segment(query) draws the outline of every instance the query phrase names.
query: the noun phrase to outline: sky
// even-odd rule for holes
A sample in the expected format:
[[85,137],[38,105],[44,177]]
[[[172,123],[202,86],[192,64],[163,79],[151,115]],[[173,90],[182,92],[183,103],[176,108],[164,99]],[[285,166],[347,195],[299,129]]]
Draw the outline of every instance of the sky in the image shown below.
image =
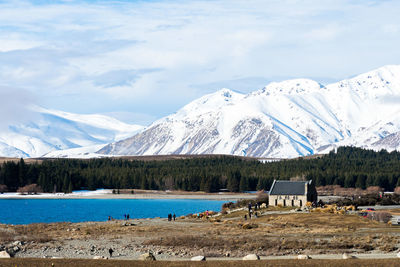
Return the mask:
[[390,64],[400,64],[400,1],[378,0],[293,0],[159,1],[73,1],[6,1],[0,0],[0,113],[8,116],[1,116],[0,123],[15,121],[24,114],[24,107],[31,103],[45,107],[76,113],[99,113],[113,116],[125,122],[146,125],[157,119],[175,112],[180,108],[194,99],[222,88],[228,88],[245,93],[257,90],[271,82],[294,78],[311,78],[323,84],[330,83]]

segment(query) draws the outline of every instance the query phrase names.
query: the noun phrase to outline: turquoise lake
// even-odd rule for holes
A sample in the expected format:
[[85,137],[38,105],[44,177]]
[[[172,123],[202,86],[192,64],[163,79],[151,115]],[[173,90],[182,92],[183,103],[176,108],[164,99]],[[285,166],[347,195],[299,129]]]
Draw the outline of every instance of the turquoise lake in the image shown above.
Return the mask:
[[115,219],[124,219],[124,214],[129,214],[131,219],[146,218],[162,217],[166,218],[169,213],[174,213],[178,216],[201,212],[207,210],[220,211],[223,203],[228,202],[227,200],[221,201],[212,200],[170,199],[0,199],[0,223],[7,224],[22,224],[39,223],[64,222],[107,221],[109,215]]

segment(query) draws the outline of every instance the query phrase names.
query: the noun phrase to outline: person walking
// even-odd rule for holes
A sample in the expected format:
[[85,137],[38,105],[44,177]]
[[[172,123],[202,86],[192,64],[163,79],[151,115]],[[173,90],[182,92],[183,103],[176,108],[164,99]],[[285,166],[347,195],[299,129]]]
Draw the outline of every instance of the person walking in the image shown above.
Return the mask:
[[176,220],[176,216],[174,212],[173,217],[174,222]]
[[109,248],[110,259],[112,256],[113,251],[114,252],[112,248]]

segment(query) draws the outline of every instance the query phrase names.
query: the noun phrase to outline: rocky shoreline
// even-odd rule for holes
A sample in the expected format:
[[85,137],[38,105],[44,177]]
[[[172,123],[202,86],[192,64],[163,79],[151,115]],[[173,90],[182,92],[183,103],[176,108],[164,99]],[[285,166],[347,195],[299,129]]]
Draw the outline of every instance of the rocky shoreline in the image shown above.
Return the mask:
[[[15,258],[54,258],[77,259],[101,259],[136,260],[146,253],[151,253],[156,260],[186,261],[198,256],[216,260],[239,260],[248,255],[254,254],[262,259],[293,259],[301,254],[316,259],[341,259],[346,252],[349,257],[366,258],[395,258],[399,249],[400,235],[397,228],[365,219],[355,215],[321,214],[266,208],[259,211],[259,216],[247,220],[242,217],[248,211],[242,208],[209,216],[183,216],[169,222],[166,218],[119,220],[102,222],[62,223],[19,225],[0,225],[0,251],[5,251]],[[110,247],[113,251],[111,258],[109,251]]]

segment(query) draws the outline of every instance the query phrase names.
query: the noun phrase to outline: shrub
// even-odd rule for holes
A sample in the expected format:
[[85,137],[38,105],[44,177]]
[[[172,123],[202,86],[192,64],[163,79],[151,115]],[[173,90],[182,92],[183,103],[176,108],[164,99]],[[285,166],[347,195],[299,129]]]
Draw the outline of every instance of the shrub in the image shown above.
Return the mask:
[[269,202],[269,195],[263,191],[259,191],[257,194],[256,201],[256,203],[261,203],[259,204],[266,203],[268,206]]
[[0,184],[0,193],[3,194],[3,193],[8,191],[8,189],[6,185],[2,184]]
[[18,188],[17,192],[21,193],[22,194],[36,194],[42,192],[43,192],[42,188],[36,184],[32,184],[22,187]]
[[398,186],[394,189],[394,193],[399,195],[400,193],[400,187]]
[[231,209],[236,205],[232,202],[226,202],[228,203],[223,203],[222,208],[222,210],[227,209]]
[[392,215],[390,213],[386,212],[368,212],[367,218],[373,220],[386,223],[391,219]]

